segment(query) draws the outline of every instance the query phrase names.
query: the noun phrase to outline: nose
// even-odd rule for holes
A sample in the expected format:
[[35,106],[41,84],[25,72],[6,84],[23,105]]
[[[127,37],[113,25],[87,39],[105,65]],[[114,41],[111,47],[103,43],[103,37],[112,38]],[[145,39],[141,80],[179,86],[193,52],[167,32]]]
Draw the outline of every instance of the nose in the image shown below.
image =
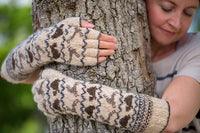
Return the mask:
[[181,27],[182,22],[181,19],[182,18],[181,13],[174,13],[171,17],[168,22],[174,29],[179,30]]

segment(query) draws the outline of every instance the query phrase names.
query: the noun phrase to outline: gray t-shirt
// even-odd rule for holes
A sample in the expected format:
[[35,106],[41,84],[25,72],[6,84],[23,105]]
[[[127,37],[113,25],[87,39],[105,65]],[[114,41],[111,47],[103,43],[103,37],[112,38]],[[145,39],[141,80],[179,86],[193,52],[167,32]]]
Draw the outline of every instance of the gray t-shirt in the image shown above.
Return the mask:
[[199,82],[200,82],[200,33],[193,33],[189,34],[192,35],[184,45],[184,46],[178,49],[177,50],[176,52],[169,56],[159,61],[153,63],[153,69],[155,72],[157,77],[156,88],[155,93],[161,98],[165,90],[169,84],[173,79],[175,77],[182,75],[188,76],[193,78]]

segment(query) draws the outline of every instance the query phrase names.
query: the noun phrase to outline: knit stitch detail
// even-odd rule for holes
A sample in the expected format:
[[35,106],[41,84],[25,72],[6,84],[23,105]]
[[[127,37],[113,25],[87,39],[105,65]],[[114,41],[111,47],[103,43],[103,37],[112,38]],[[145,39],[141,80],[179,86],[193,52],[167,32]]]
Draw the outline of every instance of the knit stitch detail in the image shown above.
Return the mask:
[[101,102],[100,101],[103,97],[101,95],[102,91],[101,87],[102,89],[102,85],[100,85],[99,90],[99,92],[97,93],[99,97],[97,100],[98,104],[96,108],[97,110],[97,112],[95,114],[96,117],[95,120],[98,119],[98,115],[100,112]]
[[63,100],[64,98],[64,93],[63,93],[65,89],[64,85],[65,83],[64,77],[62,80],[63,83],[61,85],[62,90],[61,91],[61,96],[62,94],[60,101],[61,99],[62,107],[65,111],[66,113],[67,111],[65,107],[64,108],[65,104]]
[[[27,64],[29,64],[31,68],[35,68],[31,65],[31,60],[30,62],[27,54],[25,54],[25,56]],[[25,49],[26,53],[28,53],[28,50],[26,46]]]
[[81,54],[82,55],[81,62],[84,67],[85,65],[85,64],[83,60],[84,60],[85,56],[84,54],[86,50],[87,42],[84,40],[87,39],[87,35],[89,32],[88,28],[86,28],[87,30],[85,34],[85,39],[83,39],[84,45],[82,47],[83,50]]
[[48,96],[47,101],[49,105],[49,107],[55,114],[59,114],[60,113],[56,112],[52,106],[52,103],[50,101],[51,95],[49,94],[50,88],[49,86],[50,82],[48,79],[47,82],[48,82],[46,86],[47,88],[46,96],[47,95]]
[[85,80],[82,84],[83,88],[82,86],[82,91],[83,91],[81,95],[82,99],[81,103],[80,101],[81,107],[80,109],[82,113],[81,114],[82,118],[83,117],[85,105],[82,103],[87,100],[86,99],[84,96],[85,93],[86,95],[85,87],[86,89],[86,84],[85,86],[86,81]]
[[118,125],[117,119],[118,121],[120,117],[120,115],[119,115],[121,111],[122,113],[122,108],[121,107],[123,103],[122,99],[123,99],[124,96],[122,94],[122,90],[120,90],[120,95],[121,97],[119,99],[120,103],[118,107],[119,111],[117,113],[117,118],[114,120],[116,125]]
[[82,27],[81,20],[83,19],[79,18],[79,26]]
[[138,120],[138,128],[139,126],[138,130],[137,128],[138,132],[142,132],[140,130],[142,129],[139,129],[143,126],[141,125],[142,123],[141,124],[143,117],[143,113],[145,112],[144,108],[144,104],[145,100],[141,100],[144,98],[140,95],[138,95],[140,100],[138,101],[140,101],[139,104],[139,108],[137,120]]
[[[72,79],[66,76],[61,73],[54,70],[49,70],[50,76],[46,74],[42,74],[42,78],[46,81],[44,84],[40,80],[35,83],[32,89],[35,98],[34,99],[38,104],[44,106],[39,106],[40,110],[44,111],[46,115],[49,115],[55,117],[62,114],[70,113],[74,115],[78,115],[86,119],[98,121],[107,124],[138,133],[142,132],[149,133],[157,133],[163,130],[167,124],[169,117],[169,108],[167,102],[163,99],[154,98],[147,95],[139,94],[127,93],[121,90],[117,90],[109,87],[97,84],[91,84],[85,81],[84,82]],[[46,96],[39,96],[39,88],[44,90]],[[54,72],[57,77],[52,76]],[[43,72],[48,74],[48,71]],[[34,91],[36,88],[38,91]],[[48,113],[49,111],[52,115]]]
[[57,25],[55,25],[51,30],[51,32],[47,34],[47,39],[45,40],[44,41],[46,45],[46,48],[45,49],[48,54],[48,56],[50,59],[51,60],[52,60],[52,56],[51,58],[50,53],[48,50],[49,46],[50,46],[48,42],[49,38],[50,40],[50,35],[53,33],[55,28],[57,28]]
[[[138,108],[138,104],[139,100],[135,97],[136,98],[134,104],[135,102],[135,107],[133,109],[132,120],[129,125],[129,127],[133,127],[132,132],[133,131],[134,132],[137,128],[135,125],[135,116],[137,112],[136,109]],[[135,126],[133,126],[133,125],[134,125]]]
[[[65,47],[64,43],[66,40],[65,36],[64,36],[62,37],[63,41],[61,43],[62,48],[61,49],[61,54],[64,56],[60,58],[62,59],[64,64],[66,63],[66,61],[64,57],[65,57],[65,53],[63,51]],[[65,35],[67,35],[69,33],[67,32],[66,31],[68,30],[65,30],[65,34],[66,33]]]
[[134,97],[136,98],[135,103],[136,106],[134,108],[134,112],[137,112],[135,114],[136,116],[132,118],[132,122],[131,123],[135,122],[134,123],[134,126],[132,126],[132,131],[135,131],[133,132],[137,131],[139,125],[137,124],[139,124],[138,121],[138,113],[140,113],[136,110],[139,110],[140,106],[139,107],[140,103],[139,105],[140,101],[138,96],[137,93]]
[[[15,67],[16,67],[15,70],[17,68],[20,72],[21,74],[22,70],[21,70],[23,66],[20,67],[18,64],[20,60],[20,58],[18,62],[17,57],[18,56],[15,56],[14,52],[12,55],[12,58],[16,64]],[[20,55],[20,53],[19,52],[15,53]]]
[[[80,18],[68,18],[51,27],[42,29],[37,31],[37,32],[30,36],[24,41],[16,46],[10,53],[4,62],[2,66],[1,73],[5,79],[9,81],[14,83],[18,83],[23,82],[30,77],[33,72],[43,66],[50,63],[55,62],[78,66],[92,66],[97,64],[99,41],[99,35],[100,35],[99,31],[92,29],[80,27]],[[58,101],[55,104],[57,105]]]
[[[35,59],[37,62],[37,66],[40,66],[41,63],[39,62],[41,57],[39,56],[37,59],[36,54],[34,51],[34,43],[36,39],[37,35],[38,34],[33,34],[33,36],[31,40],[31,46],[29,46],[31,49],[31,51],[33,55],[33,61]],[[30,61],[29,63],[32,68],[36,68],[34,67],[33,66]],[[37,49],[36,50],[38,53]],[[40,32],[40,31],[39,30],[39,32]]]
[[162,133],[167,126],[169,122],[170,113],[171,107],[170,109],[170,105],[168,101],[166,101],[166,102],[168,106],[168,116],[166,125],[165,125],[160,133]]
[[31,45],[32,49],[33,57],[35,57],[34,59],[38,61],[39,61],[39,58],[36,57],[36,54],[34,51],[34,42],[36,38],[36,36],[35,38],[36,34],[33,34],[33,36],[31,40]]

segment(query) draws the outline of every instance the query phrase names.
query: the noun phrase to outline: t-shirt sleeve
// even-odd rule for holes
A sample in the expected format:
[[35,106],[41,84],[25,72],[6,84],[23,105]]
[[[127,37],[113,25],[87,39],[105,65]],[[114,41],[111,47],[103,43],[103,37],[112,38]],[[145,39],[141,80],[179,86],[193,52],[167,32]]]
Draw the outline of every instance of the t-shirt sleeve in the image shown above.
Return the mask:
[[179,68],[179,69],[176,76],[188,76],[193,78],[199,82],[200,84],[200,43],[198,47],[193,47],[192,50],[191,50],[186,53],[185,53],[184,57],[185,56],[181,62]]

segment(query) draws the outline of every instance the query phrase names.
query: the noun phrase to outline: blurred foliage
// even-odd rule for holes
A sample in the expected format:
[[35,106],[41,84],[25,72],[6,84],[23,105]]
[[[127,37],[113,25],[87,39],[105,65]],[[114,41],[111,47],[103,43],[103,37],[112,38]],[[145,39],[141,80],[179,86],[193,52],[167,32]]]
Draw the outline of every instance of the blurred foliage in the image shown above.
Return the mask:
[[[45,118],[42,113],[38,110],[34,101],[33,100],[33,96],[31,92],[31,85],[17,84],[12,84],[5,81],[4,79],[0,78],[0,87],[1,91],[0,96],[0,133],[45,133],[46,122]],[[18,7],[12,3],[8,5],[0,5],[0,66],[11,49],[19,43],[25,39],[31,34],[33,33],[32,26],[31,13],[31,7]]]

